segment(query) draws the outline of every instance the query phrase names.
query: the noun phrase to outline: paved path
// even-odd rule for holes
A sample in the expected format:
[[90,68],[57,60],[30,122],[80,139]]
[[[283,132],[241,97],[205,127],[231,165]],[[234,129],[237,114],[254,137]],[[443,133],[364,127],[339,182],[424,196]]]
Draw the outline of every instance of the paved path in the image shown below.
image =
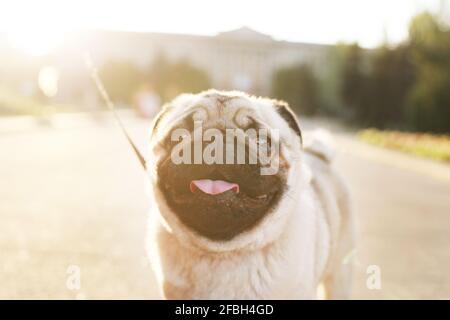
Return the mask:
[[[144,298],[159,298],[145,253],[144,244],[147,203],[145,191],[145,177],[119,130],[109,118],[100,117],[96,120],[80,115],[58,117],[49,128],[42,122],[38,124],[32,119],[0,120],[0,298]],[[450,188],[450,168],[446,166],[365,145],[342,133],[336,133],[340,153],[335,164],[349,180],[353,194],[358,221],[358,250],[355,257],[356,267],[354,298],[450,298]],[[145,148],[148,122],[127,116],[125,120],[136,140]],[[366,285],[366,268],[370,265],[377,265],[381,268],[382,290],[367,290]],[[81,289],[72,291],[67,288],[69,266],[77,266],[81,272]]]
[[[450,168],[396,153],[361,144],[350,138],[340,136],[338,140],[343,152],[336,164],[349,179],[356,210],[359,240],[356,261],[355,298],[411,299],[450,298],[450,230]],[[368,290],[365,284],[368,276],[366,272],[369,265],[377,265],[381,268],[382,290]]]

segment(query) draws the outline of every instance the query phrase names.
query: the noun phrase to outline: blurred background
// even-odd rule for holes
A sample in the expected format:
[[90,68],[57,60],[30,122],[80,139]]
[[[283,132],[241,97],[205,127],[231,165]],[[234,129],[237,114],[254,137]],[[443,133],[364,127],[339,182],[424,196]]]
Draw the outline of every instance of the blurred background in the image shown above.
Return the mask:
[[[90,57],[126,125],[142,150],[146,150],[149,123],[161,106],[182,92],[199,92],[209,88],[236,90],[286,100],[298,115],[303,129],[325,128],[333,132],[339,152],[335,165],[350,182],[358,221],[358,249],[350,255],[356,266],[353,297],[367,299],[450,299],[450,143],[450,2],[445,0],[357,1],[267,1],[263,3],[235,1],[130,1],[3,1],[0,5],[0,298],[88,298],[159,298],[144,247],[147,202],[145,176],[99,95],[85,63],[86,54]],[[381,288],[371,288],[367,283],[373,265],[380,267]],[[80,278],[77,286],[70,285],[74,275]]]

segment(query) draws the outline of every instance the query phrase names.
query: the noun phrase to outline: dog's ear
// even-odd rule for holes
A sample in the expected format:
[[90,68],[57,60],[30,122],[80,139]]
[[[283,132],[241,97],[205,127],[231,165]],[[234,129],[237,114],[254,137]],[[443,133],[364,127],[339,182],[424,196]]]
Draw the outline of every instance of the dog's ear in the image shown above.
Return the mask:
[[196,96],[193,94],[181,94],[175,98],[170,102],[164,104],[159,112],[154,118],[151,125],[151,137],[153,136],[156,131],[157,131],[160,124],[161,119],[163,119],[165,115],[177,106],[179,106],[188,105],[191,99],[192,99]]
[[276,111],[278,112],[283,119],[287,122],[289,126],[299,137],[302,144],[303,144],[302,134],[299,123],[295,114],[291,109],[287,103],[283,101],[275,101],[274,103]]

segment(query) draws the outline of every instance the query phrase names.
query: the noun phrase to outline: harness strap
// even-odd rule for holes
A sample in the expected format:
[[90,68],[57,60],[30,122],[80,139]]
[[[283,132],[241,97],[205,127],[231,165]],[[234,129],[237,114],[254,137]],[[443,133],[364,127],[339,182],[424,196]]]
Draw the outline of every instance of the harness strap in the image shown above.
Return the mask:
[[146,169],[146,163],[145,159],[131,138],[127,131],[116,110],[114,105],[109,96],[98,74],[98,70],[94,65],[91,58],[90,54],[87,52],[85,55],[85,63],[91,74],[91,76],[96,86],[96,87],[109,110],[113,113],[114,117],[134,152],[144,170]]

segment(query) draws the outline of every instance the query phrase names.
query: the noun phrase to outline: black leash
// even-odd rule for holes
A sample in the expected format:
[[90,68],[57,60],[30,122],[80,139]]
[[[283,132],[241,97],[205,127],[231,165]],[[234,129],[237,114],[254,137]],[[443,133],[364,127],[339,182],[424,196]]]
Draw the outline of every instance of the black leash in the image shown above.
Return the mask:
[[96,87],[108,108],[113,114],[122,131],[133,150],[144,170],[146,169],[146,163],[145,159],[133,141],[128,133],[117,112],[98,74],[98,70],[94,65],[91,58],[90,54],[86,52],[85,57],[85,63],[91,74],[91,76],[96,86]]

